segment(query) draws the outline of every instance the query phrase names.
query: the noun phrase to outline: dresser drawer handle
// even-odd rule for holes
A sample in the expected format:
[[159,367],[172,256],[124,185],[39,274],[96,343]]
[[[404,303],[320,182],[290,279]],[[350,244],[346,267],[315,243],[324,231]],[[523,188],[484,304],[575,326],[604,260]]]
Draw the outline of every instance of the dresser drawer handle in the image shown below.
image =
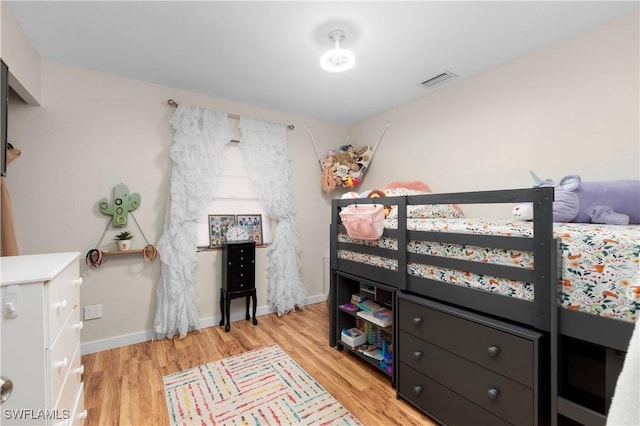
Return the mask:
[[414,358],[417,360],[418,360],[424,356],[424,353],[421,351],[415,351],[413,354]]
[[66,368],[69,364],[69,360],[66,356],[63,360],[56,363],[55,362],[55,367],[58,368]]
[[498,397],[500,392],[499,391],[497,388],[490,388],[487,393],[490,400],[496,400]]
[[497,356],[500,352],[500,348],[497,346],[492,346],[488,348],[488,352],[491,357],[497,357]]
[[421,385],[417,385],[413,387],[413,390],[414,394],[419,395],[420,395],[423,390],[422,386]]
[[81,286],[83,283],[83,279],[84,278],[80,277],[75,280],[74,281],[74,285],[75,283],[77,287]]
[[68,300],[64,299],[62,301],[56,304],[56,308],[58,312],[61,310],[66,310],[67,306],[67,301]]
[[76,374],[81,375],[84,373],[84,365],[81,365],[81,366],[75,369]]
[[419,326],[423,323],[423,319],[420,317],[415,317],[413,320],[414,325]]

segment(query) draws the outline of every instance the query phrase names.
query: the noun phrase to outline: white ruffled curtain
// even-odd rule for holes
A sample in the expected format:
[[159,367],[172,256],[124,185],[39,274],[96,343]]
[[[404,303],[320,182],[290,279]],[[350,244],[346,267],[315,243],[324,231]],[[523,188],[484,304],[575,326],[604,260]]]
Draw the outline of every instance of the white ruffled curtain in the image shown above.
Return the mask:
[[171,157],[174,163],[171,179],[170,195],[164,232],[157,247],[162,263],[162,273],[157,292],[157,306],[153,328],[155,339],[171,338],[178,333],[182,339],[191,330],[201,329],[197,308],[194,273],[196,264],[196,244],[193,232],[195,221],[204,214],[205,206],[211,202],[218,186],[223,167],[223,148],[230,140],[230,135],[227,114],[193,107],[180,105],[175,112],[171,122],[175,130],[174,144],[171,150]]
[[273,243],[268,247],[268,266],[267,270],[268,286],[268,298],[271,309],[281,315],[298,307],[302,309],[305,305],[306,290],[300,279],[299,244],[296,231],[294,202],[289,184],[290,180],[290,172],[288,152],[286,142],[286,126],[250,118],[241,117],[239,124],[241,132],[240,147],[259,201],[269,217],[277,221]]

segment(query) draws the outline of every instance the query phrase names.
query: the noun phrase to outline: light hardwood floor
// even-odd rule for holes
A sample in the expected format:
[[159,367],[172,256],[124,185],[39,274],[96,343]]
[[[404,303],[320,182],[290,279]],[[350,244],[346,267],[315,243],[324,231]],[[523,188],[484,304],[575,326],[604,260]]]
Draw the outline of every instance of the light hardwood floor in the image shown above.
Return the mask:
[[249,320],[232,322],[230,333],[225,333],[223,327],[213,327],[190,333],[182,341],[178,338],[147,342],[81,356],[85,367],[83,378],[85,385],[85,408],[89,411],[85,425],[165,425],[169,422],[162,382],[162,376],[250,350],[276,343],[365,425],[436,425],[405,401],[397,399],[389,377],[346,351],[340,352],[328,345],[328,305],[324,302],[307,306],[305,310],[301,310],[279,317],[275,313],[258,317],[258,326],[253,326]]

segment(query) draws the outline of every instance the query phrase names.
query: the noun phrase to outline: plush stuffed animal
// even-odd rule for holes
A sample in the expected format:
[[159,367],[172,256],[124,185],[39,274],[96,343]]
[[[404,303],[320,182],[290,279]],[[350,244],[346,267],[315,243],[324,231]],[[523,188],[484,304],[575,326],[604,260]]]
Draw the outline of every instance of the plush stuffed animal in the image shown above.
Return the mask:
[[[566,176],[556,183],[549,179],[543,181],[530,171],[535,183],[534,187],[554,187],[553,222],[595,223],[602,224],[640,224],[640,180],[628,180],[593,182],[582,182],[580,176],[576,175]],[[523,204],[514,207],[512,212],[514,217],[524,220],[530,220],[534,217],[531,205]]]
[[[364,192],[360,194],[356,192],[348,192],[342,195],[340,199],[351,199],[366,198],[370,198],[387,197],[384,191],[377,189],[373,190],[364,191]],[[389,214],[391,210],[391,206],[384,205],[384,217],[386,218]]]
[[[373,198],[386,197],[386,193],[384,191],[377,189],[375,189],[368,192],[367,198]],[[391,206],[387,205],[384,205],[384,216],[385,218],[389,216],[391,210]]]

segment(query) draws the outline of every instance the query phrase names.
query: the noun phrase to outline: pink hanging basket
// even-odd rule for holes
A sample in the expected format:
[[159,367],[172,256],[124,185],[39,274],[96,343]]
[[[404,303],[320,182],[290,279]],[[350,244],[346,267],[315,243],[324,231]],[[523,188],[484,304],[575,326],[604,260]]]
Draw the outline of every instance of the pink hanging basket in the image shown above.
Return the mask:
[[354,239],[373,240],[379,239],[382,235],[384,228],[384,206],[373,204],[351,204],[343,209],[339,214],[349,236]]

